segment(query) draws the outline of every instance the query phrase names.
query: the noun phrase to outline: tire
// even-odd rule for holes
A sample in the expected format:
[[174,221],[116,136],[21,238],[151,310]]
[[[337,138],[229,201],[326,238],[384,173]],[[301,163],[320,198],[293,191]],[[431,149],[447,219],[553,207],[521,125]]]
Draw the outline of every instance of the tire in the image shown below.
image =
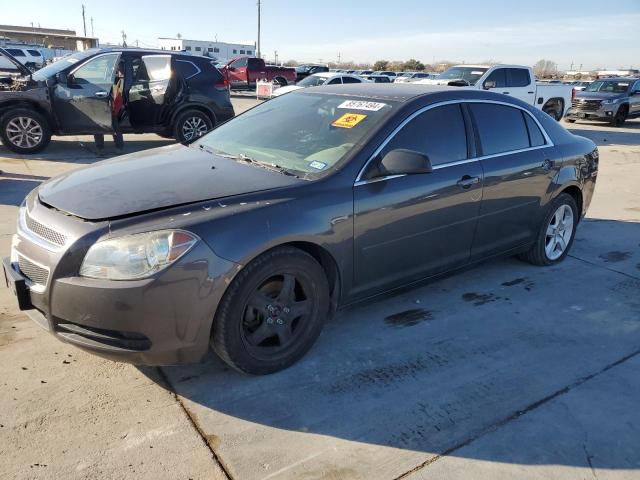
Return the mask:
[[274,78],[273,82],[277,84],[281,87],[284,87],[288,85],[288,83],[286,79],[282,77],[278,77]]
[[614,117],[610,122],[612,126],[618,128],[623,126],[627,119],[628,113],[628,105],[621,105],[616,113]]
[[558,102],[553,104],[554,106],[552,109],[549,105],[549,107],[543,109],[543,112],[546,113],[557,121],[559,122],[562,118],[564,107],[563,103],[559,103],[559,100]]
[[574,119],[565,119],[565,122],[570,123],[574,123],[577,121]]
[[0,120],[0,136],[5,147],[14,152],[21,154],[29,154],[36,153],[42,150],[49,144],[51,137],[51,128],[47,119],[42,115],[36,111],[28,108],[16,108],[5,113]]
[[193,142],[208,132],[213,128],[213,123],[207,114],[199,110],[193,109],[189,109],[179,114],[176,119],[173,132],[173,137],[179,142],[185,145],[187,145]]
[[297,248],[281,247],[265,253],[247,265],[232,282],[220,303],[214,321],[211,340],[212,348],[225,363],[242,372],[257,375],[269,374],[287,368],[306,354],[318,337],[329,310],[329,287],[324,271],[315,259]]
[[[566,257],[572,246],[574,240],[579,217],[578,209],[575,201],[573,197],[566,193],[561,193],[556,199],[552,201],[542,222],[534,243],[530,250],[519,255],[519,258],[534,265],[543,266],[548,266],[561,262]],[[551,231],[556,232],[564,244],[564,249],[560,252],[558,248],[554,248],[552,255],[548,254],[552,243],[556,238],[551,236]],[[557,213],[568,221],[570,216],[571,223],[559,232],[554,227],[554,223],[557,223],[558,218]],[[557,246],[562,247],[562,243],[556,242]],[[567,230],[570,225],[571,231],[567,233]]]

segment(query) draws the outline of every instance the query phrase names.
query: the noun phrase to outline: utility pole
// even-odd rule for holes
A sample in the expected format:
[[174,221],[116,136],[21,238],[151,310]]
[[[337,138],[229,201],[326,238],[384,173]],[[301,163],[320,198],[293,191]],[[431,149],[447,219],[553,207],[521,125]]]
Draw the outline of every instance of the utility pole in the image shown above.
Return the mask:
[[82,14],[84,33],[85,38],[87,35],[86,27],[85,14],[85,6],[86,5],[82,4]]
[[337,62],[339,66],[341,62],[341,52],[338,52],[337,56],[338,62]]
[[91,28],[91,33],[92,37],[95,37],[94,32],[94,21],[93,17],[90,18]]
[[258,21],[257,42],[257,57],[261,59],[261,0],[257,0],[257,9]]
[[279,64],[278,63],[278,53],[276,49],[274,52],[275,65]]
[[126,40],[127,35],[126,34],[124,30],[121,31],[122,37],[122,45],[123,47],[127,47]]

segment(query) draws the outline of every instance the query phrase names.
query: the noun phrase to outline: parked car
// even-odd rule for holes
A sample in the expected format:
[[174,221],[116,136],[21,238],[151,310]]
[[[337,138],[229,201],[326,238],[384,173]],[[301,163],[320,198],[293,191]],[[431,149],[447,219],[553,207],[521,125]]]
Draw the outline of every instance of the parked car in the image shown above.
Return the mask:
[[409,83],[424,79],[428,79],[433,77],[429,73],[423,72],[408,72],[396,77],[394,83]]
[[390,78],[391,82],[394,82],[397,76],[397,73],[392,71],[381,71],[379,72],[375,72],[375,74],[380,75],[388,76]]
[[328,66],[324,65],[310,64],[306,64],[304,65],[300,65],[295,68],[296,76],[296,83],[313,74],[323,72],[328,72],[329,70]]
[[187,144],[219,124],[234,116],[226,79],[207,58],[157,50],[117,49],[94,49],[76,53],[33,73],[29,71],[4,50],[0,48],[0,55],[16,65],[22,75],[0,83],[0,135],[3,145],[13,151],[26,154],[40,151],[46,147],[52,135],[110,134],[114,132],[112,119],[113,89],[119,71],[122,76],[122,108],[118,113],[119,130],[123,133],[157,133]]
[[361,75],[369,75],[373,74],[373,71],[371,70],[363,70],[358,74]]
[[323,72],[311,75],[295,85],[277,88],[274,92],[273,97],[280,96],[287,93],[304,88],[326,85],[331,85],[350,84],[368,82],[368,81],[356,75],[344,73]]
[[570,107],[574,92],[573,88],[567,85],[537,84],[531,67],[515,65],[459,65],[450,68],[434,79],[420,80],[415,84],[459,86],[469,88],[490,90],[517,98],[543,111],[559,121]]
[[271,81],[281,86],[286,86],[295,83],[297,76],[295,68],[272,66],[267,66],[263,59],[252,57],[240,57],[232,60],[226,65],[222,71],[229,82],[231,89],[238,90],[255,89],[257,80],[262,80]]
[[35,71],[43,67],[45,62],[43,55],[39,50],[33,48],[23,47],[25,48],[11,47],[5,47],[5,50],[17,60],[31,71]]
[[371,74],[369,75],[362,75],[361,77],[371,82],[378,83],[392,83],[392,80],[390,76],[384,75]]
[[627,119],[640,117],[640,79],[627,77],[596,80],[588,85],[584,90],[577,92],[571,106],[566,115],[565,120],[572,123],[579,119],[607,121],[616,127],[621,127]]
[[5,275],[21,309],[57,338],[109,358],[141,364],[163,365],[201,360],[211,346],[226,363],[243,372],[260,375],[283,369],[300,359],[318,338],[324,321],[340,306],[498,256],[516,254],[536,265],[555,265],[569,253],[579,222],[591,203],[598,167],[598,150],[591,140],[573,135],[545,114],[517,99],[490,92],[440,88],[425,91],[410,85],[355,84],[304,89],[266,102],[220,126],[188,147],[178,144],[112,159],[65,173],[40,185],[21,206],[10,257],[3,260]]

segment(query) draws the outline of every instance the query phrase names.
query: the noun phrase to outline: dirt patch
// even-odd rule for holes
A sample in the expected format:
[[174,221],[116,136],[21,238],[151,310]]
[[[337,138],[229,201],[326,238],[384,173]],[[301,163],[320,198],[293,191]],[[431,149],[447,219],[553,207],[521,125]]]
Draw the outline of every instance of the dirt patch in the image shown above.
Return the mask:
[[616,263],[621,262],[631,257],[632,253],[631,252],[615,251],[611,251],[606,253],[598,255],[600,256],[598,257],[606,263]]
[[462,295],[463,300],[468,302],[472,302],[476,306],[480,306],[500,299],[502,298],[490,293],[486,294],[481,294],[470,292]]
[[522,277],[524,278],[517,278],[513,280],[505,282],[502,283],[503,286],[508,286],[508,287],[516,285],[522,283],[526,281],[526,277]]
[[432,312],[424,309],[412,309],[387,316],[384,321],[388,325],[401,328],[414,326],[425,321],[431,320],[433,317]]

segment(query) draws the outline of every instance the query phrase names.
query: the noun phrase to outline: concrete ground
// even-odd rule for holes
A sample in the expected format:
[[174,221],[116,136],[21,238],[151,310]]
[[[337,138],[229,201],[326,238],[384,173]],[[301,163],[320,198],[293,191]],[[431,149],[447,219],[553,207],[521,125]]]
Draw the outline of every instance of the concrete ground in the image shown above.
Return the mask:
[[[508,479],[640,479],[640,212],[640,120],[616,130],[601,124],[574,124],[571,129],[598,142],[602,158],[596,193],[587,219],[580,225],[572,253],[561,265],[539,269],[512,259],[497,260],[433,283],[342,311],[328,324],[313,350],[293,368],[267,377],[247,377],[230,370],[213,355],[202,365],[161,368],[140,368],[103,360],[54,339],[16,310],[15,303],[4,285],[0,289],[0,478],[299,479]],[[15,156],[0,145],[0,252],[7,256],[18,206],[25,194],[49,176],[117,154],[110,144],[99,156],[87,137],[57,138],[44,153],[31,157]],[[127,136],[126,152],[163,145],[168,142],[153,135]],[[238,111],[255,103],[250,98],[234,98]]]

